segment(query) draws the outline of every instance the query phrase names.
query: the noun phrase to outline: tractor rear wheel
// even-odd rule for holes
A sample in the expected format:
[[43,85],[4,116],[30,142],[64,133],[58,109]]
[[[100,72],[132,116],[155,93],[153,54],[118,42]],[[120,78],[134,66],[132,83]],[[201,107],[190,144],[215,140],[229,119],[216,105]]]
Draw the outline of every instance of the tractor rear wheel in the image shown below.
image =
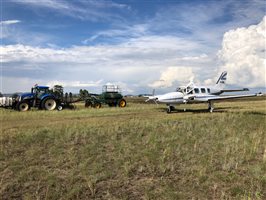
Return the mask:
[[98,102],[94,104],[94,108],[98,108],[97,109],[101,108],[101,103],[98,103]]
[[30,107],[28,103],[29,102],[23,101],[21,102],[19,102],[16,107],[18,111],[22,111],[23,112],[28,111]]
[[119,107],[123,108],[126,107],[126,103],[125,99],[121,99],[118,104],[119,106]]
[[44,100],[43,100],[41,108],[45,110],[46,110],[50,111],[55,109],[57,105],[56,101],[54,101],[56,100],[52,98],[48,98]]
[[87,108],[92,106],[92,105],[91,101],[86,101],[85,104],[86,109]]

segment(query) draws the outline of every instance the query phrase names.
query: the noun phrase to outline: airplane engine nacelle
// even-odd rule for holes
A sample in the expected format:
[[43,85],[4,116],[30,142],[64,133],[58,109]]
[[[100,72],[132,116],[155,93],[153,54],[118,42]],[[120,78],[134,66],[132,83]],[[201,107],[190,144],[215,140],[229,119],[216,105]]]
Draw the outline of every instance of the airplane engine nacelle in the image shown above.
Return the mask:
[[186,102],[190,100],[194,100],[195,98],[194,94],[193,96],[191,95],[187,95],[183,97],[185,103],[186,100]]

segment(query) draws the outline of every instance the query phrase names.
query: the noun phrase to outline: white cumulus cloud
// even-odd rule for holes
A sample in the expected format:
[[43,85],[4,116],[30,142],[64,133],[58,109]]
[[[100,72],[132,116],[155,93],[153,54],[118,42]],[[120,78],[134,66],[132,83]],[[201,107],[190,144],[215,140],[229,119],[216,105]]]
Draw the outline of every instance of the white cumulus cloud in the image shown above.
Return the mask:
[[50,87],[53,87],[55,85],[61,85],[65,87],[75,87],[82,88],[87,87],[85,88],[90,87],[100,87],[102,84],[102,80],[98,80],[98,81],[70,81],[71,82],[63,81],[51,81],[46,84],[47,85]]
[[188,67],[169,67],[161,73],[160,80],[154,82],[148,85],[151,87],[156,87],[154,88],[163,87],[161,88],[167,87],[171,87],[176,81],[180,82],[185,83],[183,82],[188,82],[189,80],[194,78],[194,75],[192,71],[192,68]]
[[[203,63],[205,67],[210,66],[211,58],[205,54],[201,54],[202,44],[171,36],[142,36],[144,37],[134,38],[120,44],[112,45],[80,46],[73,46],[69,48],[46,48],[20,44],[0,46],[0,50],[2,59],[3,73],[4,77],[12,77],[32,79],[35,85],[35,79],[39,79],[39,83],[47,84],[51,85],[56,84],[60,84],[70,88],[85,87],[93,86],[99,88],[99,84],[110,82],[120,83],[123,89],[126,93],[137,92],[143,92],[148,86],[157,87],[167,87],[172,85],[176,87],[175,82],[187,82],[193,76],[192,69],[199,68]],[[4,91],[15,91],[16,86],[12,87],[3,80]],[[94,85],[98,80],[102,80],[101,83]],[[199,53],[191,52],[191,49]],[[24,86],[26,91],[28,87]],[[160,79],[162,81],[155,82]]]
[[250,87],[265,87],[266,80],[266,57],[265,53],[266,43],[266,30],[265,26],[266,22],[266,15],[261,22],[257,25],[252,25],[246,28],[244,27],[231,30],[225,33],[223,38],[222,47],[218,54],[220,59],[224,62],[224,65],[220,67],[220,71],[228,71],[228,83],[236,85],[244,85]]

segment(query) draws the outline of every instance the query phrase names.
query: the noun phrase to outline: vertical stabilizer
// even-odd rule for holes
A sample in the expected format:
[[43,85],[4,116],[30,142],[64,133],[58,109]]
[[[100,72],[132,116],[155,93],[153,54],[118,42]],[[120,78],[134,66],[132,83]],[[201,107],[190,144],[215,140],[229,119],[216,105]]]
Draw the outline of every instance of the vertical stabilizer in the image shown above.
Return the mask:
[[225,70],[220,76],[218,80],[217,81],[215,86],[222,89],[223,88],[224,88],[226,81],[227,76],[227,72]]

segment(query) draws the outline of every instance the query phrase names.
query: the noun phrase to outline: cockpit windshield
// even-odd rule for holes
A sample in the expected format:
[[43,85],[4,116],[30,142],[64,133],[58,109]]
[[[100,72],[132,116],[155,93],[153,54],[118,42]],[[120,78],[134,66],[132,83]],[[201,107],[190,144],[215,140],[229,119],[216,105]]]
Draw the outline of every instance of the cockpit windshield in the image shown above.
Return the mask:
[[183,93],[184,94],[191,94],[193,90],[193,88],[189,87],[185,88],[177,88],[177,90],[175,91]]
[[182,88],[180,87],[175,90],[178,92],[184,93],[185,88]]
[[184,94],[192,94],[193,93],[194,85],[193,83],[190,83],[186,86],[182,86],[176,89],[177,92],[180,92]]

